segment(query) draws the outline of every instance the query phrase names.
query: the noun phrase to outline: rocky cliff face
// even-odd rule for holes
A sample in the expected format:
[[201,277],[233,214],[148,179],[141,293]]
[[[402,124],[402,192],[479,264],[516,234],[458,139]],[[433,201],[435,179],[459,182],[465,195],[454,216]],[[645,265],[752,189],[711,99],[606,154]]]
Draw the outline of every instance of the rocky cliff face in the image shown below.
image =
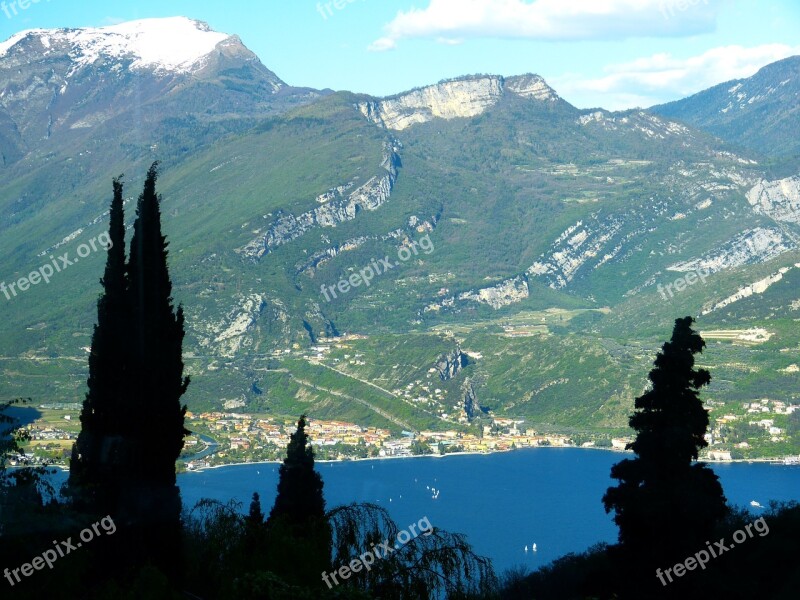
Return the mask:
[[321,205],[300,215],[286,214],[281,215],[268,226],[267,231],[237,251],[244,256],[256,260],[271,252],[276,248],[302,236],[312,229],[323,227],[334,227],[342,222],[354,220],[360,210],[374,211],[388,201],[397,178],[400,161],[399,153],[400,145],[396,142],[386,142],[379,173],[351,192],[347,193],[352,186],[347,184],[333,188],[316,199]]
[[481,76],[461,78],[442,82],[438,84],[411,91],[397,96],[358,104],[358,108],[363,115],[375,123],[388,129],[398,131],[403,130],[415,124],[428,122],[436,118],[449,119],[473,117],[481,114],[497,103],[504,94],[509,93],[539,101],[555,102],[559,98],[540,76],[532,75],[525,75],[506,79],[499,76]]
[[469,359],[461,350],[459,346],[456,349],[440,357],[435,365],[435,369],[439,372],[440,379],[443,381],[448,381],[458,376],[462,369],[469,364]]
[[[683,272],[706,269],[711,273],[743,266],[763,263],[796,249],[798,245],[791,230],[783,225],[797,223],[800,216],[800,178],[769,182],[754,177],[754,162],[728,153],[719,153],[728,166],[720,168],[707,162],[677,163],[660,176],[661,185],[678,193],[647,198],[622,210],[594,210],[558,234],[546,251],[522,273],[486,288],[466,291],[429,304],[424,311],[457,310],[460,304],[470,302],[485,304],[495,309],[521,302],[530,296],[533,283],[538,281],[556,290],[569,290],[594,272],[625,261],[641,249],[657,231],[671,227],[674,221],[693,219],[704,222],[719,218],[727,219],[741,214],[762,215],[779,222],[748,228],[722,242],[718,247],[687,260],[663,264],[662,269]],[[581,126],[600,126],[606,130],[658,139],[681,135],[682,127],[640,112],[624,117],[598,111],[584,116]],[[576,177],[592,174],[591,168],[573,167],[562,171]],[[654,275],[627,293],[632,295],[655,283]],[[678,247],[663,244],[657,255],[666,257],[676,252]],[[624,168],[649,168],[652,161],[629,161]],[[686,135],[687,144],[701,143],[694,137]],[[619,161],[609,161],[609,167],[621,166]],[[608,184],[615,185],[615,178],[607,177]]]
[[774,284],[780,282],[788,272],[795,268],[800,268],[800,262],[791,267],[784,267],[769,276],[742,288],[730,296],[718,302],[711,303],[703,307],[701,315],[706,315],[715,311],[726,307],[743,299],[756,295],[762,294]]
[[754,212],[768,216],[776,221],[790,223],[800,223],[800,175],[776,181],[761,181],[747,193],[747,200],[753,208]]
[[504,281],[494,286],[473,291],[466,292],[459,295],[458,299],[464,301],[471,301],[486,304],[496,309],[512,304],[518,303],[529,296],[529,287],[526,278],[521,275],[512,279]]
[[261,294],[254,293],[249,295],[237,297],[235,306],[229,310],[224,319],[217,323],[204,325],[200,320],[194,325],[199,341],[201,348],[212,349],[221,357],[233,357],[239,351],[252,345],[254,329],[257,325],[262,315],[268,308],[267,298]]
[[741,233],[719,248],[699,258],[669,266],[667,270],[682,272],[701,270],[713,273],[739,267],[743,265],[763,263],[795,248],[795,244],[779,228],[756,228]]
[[487,410],[480,406],[473,383],[469,379],[464,382],[462,390],[464,395],[463,408],[468,420],[471,421],[482,415],[487,414]]

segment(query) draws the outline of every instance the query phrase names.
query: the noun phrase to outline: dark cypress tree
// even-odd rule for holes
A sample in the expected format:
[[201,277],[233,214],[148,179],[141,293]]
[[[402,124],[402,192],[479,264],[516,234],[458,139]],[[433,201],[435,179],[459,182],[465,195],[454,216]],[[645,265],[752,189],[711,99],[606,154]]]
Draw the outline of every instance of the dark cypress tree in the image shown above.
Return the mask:
[[183,376],[182,345],[184,334],[183,308],[173,309],[166,237],[162,236],[157,186],[158,166],[155,162],[148,171],[143,192],[139,197],[128,265],[125,265],[124,222],[121,180],[115,179],[110,219],[110,246],[103,283],[104,292],[98,303],[98,320],[93,337],[88,392],[81,415],[82,431],[73,449],[70,488],[79,507],[91,512],[108,514],[117,522],[119,532],[107,541],[108,550],[95,545],[101,555],[116,555],[116,563],[101,567],[133,571],[149,562],[174,578],[180,573],[181,501],[176,482],[175,463],[183,446],[185,408],[180,401],[190,381]]
[[160,197],[156,193],[158,162],[149,169],[143,191],[139,198],[128,267],[132,336],[130,342],[132,376],[128,386],[132,435],[143,443],[144,461],[136,461],[137,478],[160,485],[174,485],[176,481],[175,463],[183,447],[185,434],[184,423],[186,407],[181,404],[181,399],[189,384],[189,378],[183,376],[182,343],[185,335],[183,310],[180,306],[175,310],[172,297],[172,286],[168,269],[168,243],[161,229]]
[[304,414],[300,419],[296,431],[291,435],[287,450],[287,456],[279,470],[278,493],[269,518],[287,517],[290,521],[300,523],[310,518],[320,518],[325,516],[325,503],[323,495],[323,482],[314,465],[314,453],[305,430],[306,418]]
[[261,528],[264,524],[265,518],[262,509],[259,495],[257,492],[253,494],[249,512],[246,521],[246,527],[256,530]]
[[717,477],[711,469],[696,461],[699,450],[707,445],[704,437],[709,423],[708,414],[699,397],[699,389],[711,382],[708,370],[694,368],[696,354],[702,352],[706,342],[691,327],[694,321],[691,317],[676,320],[671,341],[664,344],[649,375],[653,387],[635,401],[636,412],[629,418],[630,425],[637,433],[635,441],[627,446],[636,453],[636,458],[623,460],[612,467],[611,476],[620,483],[606,491],[603,502],[607,512],[615,511],[614,519],[619,528],[619,548],[630,566],[637,565],[646,581],[654,581],[650,568],[669,566],[704,547],[714,528],[727,513],[726,500]]
[[280,468],[277,496],[267,523],[270,556],[269,567],[291,584],[306,585],[311,582],[322,584],[321,573],[330,569],[332,547],[331,528],[326,517],[322,478],[314,467],[314,454],[305,430],[307,418],[303,414],[298,423],[297,430],[291,435],[287,450],[287,456]]
[[242,565],[246,571],[257,571],[264,568],[267,561],[266,556],[266,531],[265,516],[262,510],[259,493],[254,493],[252,499],[248,515],[244,518],[243,545],[244,555],[242,559]]
[[81,414],[81,431],[72,451],[69,484],[79,505],[95,513],[106,513],[113,509],[113,480],[119,476],[115,443],[118,439],[124,375],[127,366],[126,343],[128,332],[127,278],[125,260],[125,238],[123,184],[120,177],[113,180],[113,196],[110,209],[109,244],[104,275],[101,281],[103,292],[97,303],[97,322],[94,329],[89,360],[88,388]]
[[138,543],[139,551],[168,573],[175,574],[180,570],[179,564],[181,527],[180,520],[181,503],[176,481],[175,463],[182,449],[187,431],[184,426],[186,408],[180,401],[190,382],[183,374],[182,344],[185,333],[183,307],[174,308],[168,265],[168,244],[161,228],[160,198],[157,194],[158,163],[154,163],[148,171],[143,191],[139,197],[128,266],[130,319],[129,358],[129,373],[125,380],[123,435],[125,439],[124,459],[126,471],[121,500],[121,511]]

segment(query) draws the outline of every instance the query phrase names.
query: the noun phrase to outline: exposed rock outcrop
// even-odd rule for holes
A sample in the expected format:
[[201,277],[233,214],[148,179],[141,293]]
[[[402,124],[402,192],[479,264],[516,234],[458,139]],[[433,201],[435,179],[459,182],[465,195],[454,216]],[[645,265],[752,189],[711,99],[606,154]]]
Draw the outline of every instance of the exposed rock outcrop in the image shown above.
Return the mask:
[[422,221],[416,215],[412,215],[408,220],[406,228],[399,228],[382,235],[361,236],[349,239],[341,243],[313,253],[309,258],[296,265],[296,273],[313,276],[318,268],[342,253],[356,250],[369,241],[377,241],[400,240],[405,242],[413,231],[420,233],[433,231],[436,227],[437,221],[436,216],[432,216],[430,220]]
[[459,346],[456,349],[440,357],[435,365],[436,370],[438,370],[441,381],[447,381],[453,379],[460,373],[463,368],[469,364],[469,359],[461,350]]
[[800,175],[776,181],[769,181],[763,180],[754,186],[747,194],[747,199],[755,213],[765,215],[779,222],[800,223]]
[[[743,299],[758,294],[762,294],[770,287],[774,284],[782,280],[785,274],[791,270],[791,267],[785,267],[778,270],[778,272],[771,275],[752,284],[739,289],[736,293],[722,300],[704,308],[700,315],[705,315],[730,305]],[[800,268],[800,263],[796,263],[793,268]]]
[[776,228],[756,228],[741,233],[722,247],[700,258],[670,266],[669,271],[688,272],[702,269],[713,273],[749,264],[756,264],[768,261],[796,247],[794,243],[784,235],[782,231]]
[[200,342],[201,346],[213,348],[220,356],[232,357],[241,349],[253,342],[249,336],[267,306],[266,297],[259,294],[253,294],[242,298],[228,314],[222,323],[208,328],[209,337],[201,337]]
[[436,118],[449,119],[474,117],[481,114],[496,104],[505,92],[540,101],[556,101],[558,97],[542,78],[536,75],[526,75],[509,78],[489,75],[487,76],[473,76],[444,81],[437,84],[380,100],[364,102],[357,105],[361,113],[372,122],[391,130],[403,130],[415,124],[424,123]]
[[494,309],[498,309],[504,306],[517,303],[521,301],[529,296],[529,289],[527,281],[524,276],[518,276],[512,279],[506,280],[494,286],[478,290],[477,292],[471,291],[463,293],[458,296],[458,300],[467,300],[489,305]]
[[476,392],[473,383],[468,378],[464,383],[462,390],[464,397],[464,411],[469,421],[473,420],[477,417],[487,414],[488,410],[479,404]]
[[347,184],[330,190],[316,199],[321,205],[300,215],[284,214],[278,217],[268,228],[266,234],[262,234],[244,247],[237,250],[240,254],[256,260],[271,252],[278,247],[300,237],[312,229],[319,227],[334,227],[342,222],[354,220],[360,210],[374,211],[388,201],[397,178],[400,164],[399,152],[400,148],[399,142],[394,141],[385,145],[380,169],[382,174],[374,176],[349,194],[344,194],[351,187]]
[[670,136],[682,136],[688,142],[696,142],[696,135],[687,127],[678,123],[664,119],[643,111],[635,111],[620,113],[614,113],[602,110],[598,110],[581,115],[576,122],[583,126],[598,126],[608,131],[624,130],[639,133],[649,138],[665,139]]

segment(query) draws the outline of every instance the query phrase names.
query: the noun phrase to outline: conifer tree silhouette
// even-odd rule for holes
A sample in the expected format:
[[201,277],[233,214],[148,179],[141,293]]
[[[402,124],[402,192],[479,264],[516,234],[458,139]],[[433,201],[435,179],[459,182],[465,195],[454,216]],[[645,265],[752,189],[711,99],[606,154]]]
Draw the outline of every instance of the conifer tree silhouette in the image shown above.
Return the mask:
[[706,342],[691,327],[694,321],[690,316],[676,320],[671,340],[664,344],[649,375],[653,387],[635,401],[636,412],[629,419],[630,425],[637,433],[635,440],[627,446],[637,455],[632,459],[625,459],[612,467],[611,477],[620,481],[617,486],[609,488],[603,498],[606,511],[615,513],[614,519],[619,528],[620,547],[628,562],[647,569],[647,581],[654,579],[649,569],[654,565],[669,566],[705,545],[714,527],[727,513],[726,500],[716,474],[704,464],[696,462],[699,450],[708,445],[704,438],[709,423],[708,414],[699,397],[699,390],[711,381],[708,370],[694,368],[696,354],[702,352]]
[[118,562],[131,568],[150,563],[172,577],[180,573],[181,501],[176,482],[175,463],[183,446],[185,407],[180,403],[190,381],[183,375],[182,344],[185,333],[183,307],[174,308],[168,266],[168,244],[161,230],[160,198],[156,192],[158,162],[149,168],[144,187],[138,200],[129,259],[125,266],[122,183],[116,178],[110,218],[110,247],[103,281],[104,294],[98,302],[98,317],[90,358],[89,391],[83,406],[81,433],[74,447],[70,486],[78,506],[96,514],[103,513],[113,517],[120,530],[113,543]]
[[128,334],[129,314],[125,257],[125,238],[123,184],[121,176],[113,180],[113,196],[110,209],[109,240],[105,270],[101,283],[104,292],[97,301],[97,322],[94,328],[89,359],[88,389],[80,416],[81,430],[72,450],[69,482],[72,489],[80,492],[76,497],[78,504],[97,514],[113,510],[115,502],[113,481],[120,475],[117,452],[119,439],[124,377],[128,362],[126,345]]
[[271,568],[280,576],[291,582],[306,585],[310,582],[321,582],[321,572],[330,569],[332,547],[331,528],[326,516],[323,492],[323,481],[314,466],[314,454],[305,430],[307,417],[303,415],[299,420],[296,431],[291,435],[287,450],[287,456],[280,468],[277,497],[267,522]]

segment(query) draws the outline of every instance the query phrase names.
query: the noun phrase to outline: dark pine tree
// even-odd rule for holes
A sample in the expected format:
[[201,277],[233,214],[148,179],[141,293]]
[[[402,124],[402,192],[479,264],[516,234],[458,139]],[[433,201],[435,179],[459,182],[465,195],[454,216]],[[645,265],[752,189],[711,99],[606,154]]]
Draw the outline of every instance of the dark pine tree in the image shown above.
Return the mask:
[[97,322],[94,328],[89,361],[88,389],[81,413],[81,431],[72,450],[69,484],[77,505],[96,514],[108,514],[115,507],[115,491],[119,486],[113,483],[120,475],[117,452],[120,429],[122,401],[121,397],[128,362],[126,344],[129,337],[129,322],[125,257],[125,233],[123,199],[123,185],[120,177],[113,180],[113,197],[110,209],[109,244],[104,275],[101,281],[103,292],[97,302]]
[[331,528],[326,516],[322,477],[315,469],[314,454],[305,430],[307,418],[303,414],[298,423],[297,430],[291,435],[287,450],[287,456],[279,470],[279,480],[276,499],[267,522],[269,553],[269,568],[287,581],[299,585],[308,585],[310,581],[322,584],[321,573],[330,570],[332,546]]
[[619,481],[618,486],[609,488],[603,498],[606,511],[615,513],[614,519],[619,528],[619,555],[633,575],[628,582],[640,575],[645,582],[658,583],[651,569],[671,566],[704,547],[715,527],[727,513],[726,499],[717,477],[712,470],[697,460],[699,450],[708,445],[704,438],[709,422],[708,413],[699,397],[699,390],[711,381],[708,370],[694,368],[696,354],[702,352],[706,342],[692,328],[693,318],[676,319],[671,341],[664,344],[649,375],[653,387],[635,401],[636,412],[630,417],[629,424],[637,433],[635,440],[627,446],[636,454],[636,458],[623,460],[612,467],[611,477]]

